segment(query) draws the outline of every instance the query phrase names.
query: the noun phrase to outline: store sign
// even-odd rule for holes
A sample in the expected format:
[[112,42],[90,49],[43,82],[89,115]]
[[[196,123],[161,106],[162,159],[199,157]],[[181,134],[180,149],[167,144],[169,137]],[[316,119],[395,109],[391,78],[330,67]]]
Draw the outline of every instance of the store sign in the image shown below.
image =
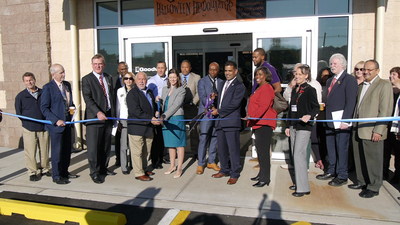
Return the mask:
[[198,22],[209,21],[228,20],[232,20],[236,19],[236,0],[190,0],[192,1],[184,0],[154,0],[155,25],[156,24],[181,23],[186,22]]

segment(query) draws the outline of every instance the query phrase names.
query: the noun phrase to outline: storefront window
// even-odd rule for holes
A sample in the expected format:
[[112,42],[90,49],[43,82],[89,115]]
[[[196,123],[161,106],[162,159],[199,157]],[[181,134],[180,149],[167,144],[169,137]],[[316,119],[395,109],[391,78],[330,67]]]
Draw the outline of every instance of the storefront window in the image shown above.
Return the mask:
[[278,0],[280,1],[274,0],[267,0],[266,5],[267,14],[267,18],[286,17],[306,16],[310,16],[314,15],[314,0]]
[[97,47],[98,49],[98,53],[102,54],[105,58],[106,62],[106,65],[105,72],[112,74],[116,73],[117,69],[117,66],[119,58],[118,37],[118,33],[117,29],[98,29],[97,32],[97,37],[98,43]]
[[320,18],[319,21],[318,47],[318,55],[319,65],[328,65],[330,56],[335,53],[339,53],[343,54],[348,59],[348,31],[349,17],[336,17],[334,18]]
[[162,42],[156,42],[152,43],[135,43],[131,44],[132,59],[132,72],[136,73],[141,72],[145,72],[149,76],[153,76],[156,72],[156,65],[158,61],[163,61],[168,62],[167,53],[168,43]]
[[129,0],[122,0],[121,4],[122,16],[122,22],[120,22],[124,25],[143,25],[154,24],[154,14],[153,1],[145,0],[137,0],[133,1]]
[[318,13],[316,14],[323,15],[341,14],[345,14],[349,13],[349,0],[334,0],[336,1],[328,0],[318,0]]
[[111,1],[109,2],[98,2],[96,7],[97,13],[97,26],[113,26],[118,25],[118,8],[117,1]]

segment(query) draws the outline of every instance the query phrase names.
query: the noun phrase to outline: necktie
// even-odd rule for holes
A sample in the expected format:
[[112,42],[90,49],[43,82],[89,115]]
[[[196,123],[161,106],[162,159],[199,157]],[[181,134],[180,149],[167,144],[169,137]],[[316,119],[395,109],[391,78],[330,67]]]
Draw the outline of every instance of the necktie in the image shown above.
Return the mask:
[[223,93],[224,93],[225,96],[226,91],[228,88],[230,84],[230,81],[226,81],[226,85],[225,85]]
[[100,75],[99,82],[100,80],[100,84],[102,88],[104,96],[105,96],[106,102],[106,109],[107,111],[109,107],[108,104],[108,100],[106,91],[105,86],[103,80],[103,75]]
[[187,78],[184,74],[183,76],[183,85],[182,83],[183,88],[186,88],[187,84]]
[[335,78],[334,77],[328,89],[328,96],[329,94],[331,91],[331,90],[336,82],[338,80]]

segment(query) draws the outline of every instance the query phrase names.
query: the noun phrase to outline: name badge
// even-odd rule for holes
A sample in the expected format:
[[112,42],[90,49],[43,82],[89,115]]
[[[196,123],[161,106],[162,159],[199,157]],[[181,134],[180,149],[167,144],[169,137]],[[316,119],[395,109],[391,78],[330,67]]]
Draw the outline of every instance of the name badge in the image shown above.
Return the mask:
[[297,112],[297,105],[291,105],[291,111],[293,112]]

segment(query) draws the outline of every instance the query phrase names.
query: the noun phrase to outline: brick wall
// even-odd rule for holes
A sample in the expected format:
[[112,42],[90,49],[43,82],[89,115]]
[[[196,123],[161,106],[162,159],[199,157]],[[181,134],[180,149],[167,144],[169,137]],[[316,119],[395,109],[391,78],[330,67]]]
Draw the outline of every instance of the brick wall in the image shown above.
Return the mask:
[[[24,87],[21,77],[23,73],[28,71],[35,74],[37,81],[37,86],[41,87],[51,79],[48,70],[51,63],[50,50],[51,51],[48,21],[48,0],[0,0],[0,62],[2,65],[0,68],[0,90],[3,90],[0,94],[0,100],[3,111],[11,113],[15,113],[14,104],[15,97]],[[22,134],[21,123],[18,119],[4,116],[3,121],[0,125],[0,146],[18,147]]]

